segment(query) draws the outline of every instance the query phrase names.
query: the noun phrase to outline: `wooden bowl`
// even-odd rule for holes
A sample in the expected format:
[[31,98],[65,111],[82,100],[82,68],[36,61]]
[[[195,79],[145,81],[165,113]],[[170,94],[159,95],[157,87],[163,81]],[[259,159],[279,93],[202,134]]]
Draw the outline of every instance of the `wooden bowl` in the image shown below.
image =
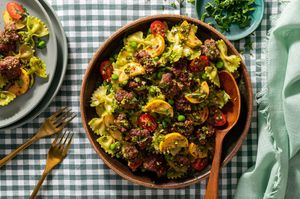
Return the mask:
[[[153,179],[153,176],[142,173],[134,173],[129,169],[127,165],[105,153],[97,142],[97,135],[95,135],[87,123],[96,116],[95,108],[90,107],[90,101],[92,94],[97,87],[97,81],[99,81],[99,63],[108,58],[115,50],[120,48],[123,44],[123,38],[130,34],[140,30],[147,31],[151,23],[155,20],[161,20],[176,24],[185,20],[198,26],[198,37],[202,40],[209,38],[218,39],[223,39],[227,45],[230,54],[240,55],[234,47],[224,36],[212,27],[204,23],[199,20],[184,16],[167,14],[168,15],[158,15],[142,18],[128,24],[121,28],[106,40],[98,49],[91,60],[86,71],[82,84],[80,99],[80,108],[83,125],[87,135],[93,147],[104,163],[122,177],[134,183],[148,187],[155,188],[179,188],[194,184],[209,176],[210,166],[200,172],[196,175],[188,177],[184,179],[176,180],[161,180]],[[226,165],[235,155],[241,146],[248,132],[250,125],[252,113],[252,99],[253,97],[251,84],[249,75],[244,62],[242,61],[239,71],[241,75],[238,81],[240,87],[241,97],[241,112],[240,117],[237,123],[224,140],[223,144],[222,165]]]

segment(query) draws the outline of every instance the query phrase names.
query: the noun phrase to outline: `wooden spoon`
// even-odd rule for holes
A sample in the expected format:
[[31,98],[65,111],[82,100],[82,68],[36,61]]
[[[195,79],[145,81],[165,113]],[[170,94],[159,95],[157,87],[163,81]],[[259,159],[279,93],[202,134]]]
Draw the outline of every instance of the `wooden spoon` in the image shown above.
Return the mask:
[[215,149],[214,156],[211,169],[208,183],[206,191],[205,199],[218,199],[218,179],[222,150],[222,144],[223,140],[226,135],[232,128],[236,123],[239,117],[240,113],[240,94],[239,89],[235,80],[233,76],[229,72],[225,71],[220,71],[219,73],[220,83],[223,88],[230,97],[230,101],[226,104],[222,110],[225,115],[226,115],[227,119],[227,124],[221,128],[216,129],[215,145]]

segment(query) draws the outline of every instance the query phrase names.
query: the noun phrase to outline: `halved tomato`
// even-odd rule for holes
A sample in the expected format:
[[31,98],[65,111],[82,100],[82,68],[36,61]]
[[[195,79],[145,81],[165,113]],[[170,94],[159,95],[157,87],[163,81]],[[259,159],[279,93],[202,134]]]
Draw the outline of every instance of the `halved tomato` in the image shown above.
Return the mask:
[[16,20],[20,20],[22,17],[22,16],[25,12],[22,6],[19,4],[15,2],[9,2],[8,4],[7,2],[6,9],[11,17],[12,18]]
[[151,132],[153,132],[157,127],[157,122],[154,120],[156,119],[149,114],[145,113],[141,115],[140,116],[138,119],[138,125],[143,128],[149,130]]
[[152,22],[150,26],[151,33],[154,35],[157,35],[158,34],[164,37],[166,33],[166,32],[168,29],[166,24],[158,20],[157,20],[153,22]]
[[199,158],[195,160],[192,164],[192,166],[195,170],[200,171],[204,169],[208,164],[208,159],[206,158]]
[[209,123],[214,126],[219,127],[225,125],[227,123],[227,119],[225,114],[219,109],[217,108],[213,108],[215,109],[210,110],[210,116],[208,120]]
[[100,67],[100,72],[102,77],[104,81],[110,81],[113,71],[113,67],[111,62],[108,60],[101,62]]

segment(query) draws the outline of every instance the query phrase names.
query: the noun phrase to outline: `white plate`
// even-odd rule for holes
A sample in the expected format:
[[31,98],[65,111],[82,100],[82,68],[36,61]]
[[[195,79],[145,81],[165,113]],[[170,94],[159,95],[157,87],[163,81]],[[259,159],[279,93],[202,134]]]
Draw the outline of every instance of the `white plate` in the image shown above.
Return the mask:
[[[44,60],[47,66],[47,70],[48,78],[44,79],[36,77],[34,85],[28,92],[23,95],[18,97],[8,105],[0,108],[0,128],[4,127],[10,124],[14,123],[27,115],[31,111],[36,107],[46,94],[53,79],[55,72],[57,60],[57,43],[51,22],[51,20],[42,6],[38,1],[34,0],[29,1],[27,0],[14,0],[25,7],[30,15],[35,16],[42,20],[47,26],[49,30],[49,35],[46,48],[42,50],[37,49],[36,52],[37,56]],[[0,5],[0,13],[3,13],[6,7],[6,4],[12,1],[6,0],[1,0]],[[3,19],[0,19],[0,26],[3,31]]]

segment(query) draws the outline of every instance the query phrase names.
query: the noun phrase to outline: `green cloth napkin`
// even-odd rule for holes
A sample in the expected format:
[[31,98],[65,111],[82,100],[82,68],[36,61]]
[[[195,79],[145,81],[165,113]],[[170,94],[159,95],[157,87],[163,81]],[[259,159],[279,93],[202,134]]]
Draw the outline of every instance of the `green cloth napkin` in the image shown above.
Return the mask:
[[266,67],[267,73],[267,87],[263,95],[258,100],[258,129],[259,133],[258,150],[256,163],[253,167],[243,174],[239,181],[235,197],[237,199],[260,199],[264,198],[273,199],[296,199],[300,198],[300,99],[300,0],[294,0],[289,3],[283,11],[275,26],[271,31],[268,39]]

